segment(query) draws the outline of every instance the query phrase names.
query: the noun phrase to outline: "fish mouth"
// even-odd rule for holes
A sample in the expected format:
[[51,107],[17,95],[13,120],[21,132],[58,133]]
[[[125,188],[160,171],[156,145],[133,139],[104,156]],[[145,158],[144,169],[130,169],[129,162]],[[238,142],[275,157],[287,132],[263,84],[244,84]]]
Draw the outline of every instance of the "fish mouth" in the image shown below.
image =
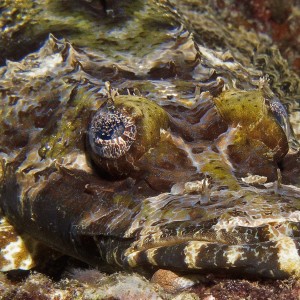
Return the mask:
[[205,274],[207,273],[222,274],[224,271],[226,275],[231,274],[238,274],[244,277],[260,276],[267,278],[286,278],[293,274],[299,277],[300,256],[300,238],[283,237],[276,241],[266,241],[249,244],[229,244],[200,240],[190,240],[186,239],[154,245],[146,249],[134,250],[126,255],[124,261],[126,266],[134,269],[142,266],[151,267],[157,269],[168,269],[184,273],[198,273]]
[[[279,195],[272,195],[272,199],[266,200],[263,193],[269,196],[270,192],[267,188],[260,196],[256,196],[251,186],[245,193],[223,190],[218,192],[218,198],[215,202],[213,192],[209,202],[199,206],[200,195],[177,195],[166,193],[144,199],[136,211],[132,209],[128,210],[128,216],[123,209],[119,216],[108,219],[112,220],[107,224],[111,231],[104,236],[98,238],[96,243],[106,261],[112,265],[117,265],[121,268],[139,271],[143,269],[149,270],[166,269],[184,273],[211,273],[218,274],[222,272],[247,277],[286,278],[293,274],[299,277],[300,263],[300,214],[296,211],[292,211],[295,204],[293,198],[294,192],[287,187],[281,186],[285,191],[286,201]],[[120,236],[118,232],[120,224],[116,220],[122,220],[126,214],[126,220],[131,220],[126,226],[126,231]],[[279,203],[279,196],[281,201],[279,209],[285,209],[286,213],[281,212],[269,214],[269,208]],[[93,236],[98,233],[93,231]],[[247,210],[247,214],[242,213]]]

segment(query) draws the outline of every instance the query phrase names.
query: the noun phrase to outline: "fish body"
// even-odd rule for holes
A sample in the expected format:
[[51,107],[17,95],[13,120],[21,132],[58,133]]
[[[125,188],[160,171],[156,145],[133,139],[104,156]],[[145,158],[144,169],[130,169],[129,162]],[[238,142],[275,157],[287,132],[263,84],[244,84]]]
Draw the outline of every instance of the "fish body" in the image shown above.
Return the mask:
[[[279,165],[289,150],[289,137],[266,101],[264,89],[254,85],[244,89],[224,85],[229,65],[224,58],[223,71],[217,68],[220,78],[210,78],[210,85],[204,80],[197,83],[202,93],[186,99],[178,97],[162,97],[167,82],[149,79],[152,86],[158,86],[157,96],[153,96],[153,90],[141,74],[134,79],[142,86],[142,90],[150,90],[148,97],[126,89],[135,84],[129,71],[121,64],[117,66],[119,74],[112,87],[120,91],[110,90],[102,79],[102,70],[116,70],[115,62],[103,62],[99,53],[87,49],[78,51],[68,42],[56,39],[52,34],[38,52],[29,55],[19,62],[10,62],[0,70],[1,104],[1,188],[2,232],[12,232],[3,236],[1,243],[1,270],[33,267],[34,261],[35,241],[100,268],[156,271],[161,268],[184,272],[219,272],[279,278],[300,275],[299,237],[300,219],[299,187],[281,184],[278,174]],[[165,51],[176,47],[173,54],[176,58],[180,49],[190,46],[190,61],[182,60],[189,71],[191,61],[199,63],[198,68],[214,64],[219,54],[196,46],[191,36],[178,33],[178,40]],[[95,140],[101,146],[114,147],[112,152],[96,151]],[[20,250],[11,256],[11,246],[17,244]],[[233,80],[239,65],[231,64]],[[259,180],[249,183],[249,176],[257,176]],[[202,55],[206,62],[199,62],[196,58]],[[118,117],[110,118],[110,112]],[[196,84],[192,81],[193,90]]]

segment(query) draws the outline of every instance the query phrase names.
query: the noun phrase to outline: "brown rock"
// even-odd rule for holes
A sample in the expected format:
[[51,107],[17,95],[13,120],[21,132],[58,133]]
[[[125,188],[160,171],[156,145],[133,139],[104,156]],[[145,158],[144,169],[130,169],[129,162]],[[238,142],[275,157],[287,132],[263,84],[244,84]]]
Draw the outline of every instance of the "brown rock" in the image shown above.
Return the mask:
[[159,270],[155,272],[151,279],[152,283],[160,285],[166,292],[171,293],[175,293],[180,291],[181,290],[189,288],[198,283],[199,283],[200,279],[200,275],[194,275],[184,276],[169,270],[159,269]]

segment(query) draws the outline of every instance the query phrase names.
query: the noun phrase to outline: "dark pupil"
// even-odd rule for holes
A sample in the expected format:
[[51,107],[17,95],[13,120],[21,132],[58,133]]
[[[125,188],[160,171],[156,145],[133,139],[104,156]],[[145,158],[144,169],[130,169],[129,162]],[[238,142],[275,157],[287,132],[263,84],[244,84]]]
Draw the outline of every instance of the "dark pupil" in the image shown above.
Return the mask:
[[118,118],[114,118],[114,119],[103,121],[100,127],[95,133],[95,137],[104,140],[108,140],[116,138],[122,135],[125,129],[125,127],[123,121]]

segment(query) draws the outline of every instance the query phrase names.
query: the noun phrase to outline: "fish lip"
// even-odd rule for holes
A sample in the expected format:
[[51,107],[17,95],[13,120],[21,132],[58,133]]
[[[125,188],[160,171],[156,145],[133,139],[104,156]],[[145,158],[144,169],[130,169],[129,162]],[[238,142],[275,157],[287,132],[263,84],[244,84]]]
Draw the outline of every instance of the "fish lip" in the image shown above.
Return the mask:
[[[229,245],[228,243],[219,241],[217,243],[214,239],[214,241],[211,239],[200,238],[186,237],[179,238],[173,235],[170,239],[166,239],[144,245],[135,247],[133,248],[137,251],[145,251],[150,249],[154,249],[164,247],[170,247],[185,244],[191,242],[201,242],[209,244],[209,243]],[[235,244],[230,244],[233,245]]]

